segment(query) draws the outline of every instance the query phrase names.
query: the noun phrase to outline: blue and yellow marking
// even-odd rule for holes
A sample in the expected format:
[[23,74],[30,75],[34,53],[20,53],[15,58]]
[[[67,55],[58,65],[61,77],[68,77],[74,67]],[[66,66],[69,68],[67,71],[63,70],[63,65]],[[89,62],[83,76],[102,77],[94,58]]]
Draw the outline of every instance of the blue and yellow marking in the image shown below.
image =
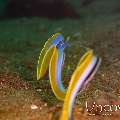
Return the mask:
[[65,58],[65,53],[64,51],[67,46],[68,48],[68,43],[65,42],[64,38],[61,33],[56,33],[50,38],[48,40],[45,44],[40,54],[37,67],[37,80],[39,80],[44,77],[48,69],[49,69],[49,75],[51,87],[56,97],[60,100],[64,101],[64,103],[62,113],[60,119],[61,120],[70,120],[71,118],[72,111],[74,104],[75,99],[79,90],[83,89],[93,77],[95,74],[101,62],[101,59],[98,57],[94,55],[93,50],[88,50],[85,54],[81,59],[72,75],[68,88],[68,89],[65,88],[62,82],[62,68]]

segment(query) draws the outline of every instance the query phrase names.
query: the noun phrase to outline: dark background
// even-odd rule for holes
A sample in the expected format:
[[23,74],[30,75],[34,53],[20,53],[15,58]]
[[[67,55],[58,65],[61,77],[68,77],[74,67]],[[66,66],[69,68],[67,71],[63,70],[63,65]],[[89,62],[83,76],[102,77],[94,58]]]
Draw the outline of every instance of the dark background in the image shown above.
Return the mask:
[[70,17],[74,18],[75,17],[79,17],[79,16],[74,9],[72,5],[68,2],[64,0],[0,0],[1,9],[0,10],[1,15],[4,15],[2,16],[11,18],[16,17],[20,17],[27,16],[25,17],[36,16],[52,18],[57,18]]

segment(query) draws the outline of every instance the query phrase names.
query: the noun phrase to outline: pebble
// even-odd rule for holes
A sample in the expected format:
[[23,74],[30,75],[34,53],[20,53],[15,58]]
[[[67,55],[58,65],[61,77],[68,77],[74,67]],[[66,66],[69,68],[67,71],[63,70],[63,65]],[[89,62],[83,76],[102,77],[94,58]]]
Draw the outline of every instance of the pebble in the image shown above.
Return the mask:
[[33,110],[38,109],[38,106],[37,106],[33,104],[32,106],[31,104],[31,109]]
[[117,74],[119,75],[120,73],[118,70]]
[[40,107],[40,110],[42,110],[42,107]]
[[103,77],[106,75],[102,74],[102,78]]
[[41,89],[37,89],[38,93],[39,92],[43,91]]
[[44,106],[47,106],[47,103],[45,103]]

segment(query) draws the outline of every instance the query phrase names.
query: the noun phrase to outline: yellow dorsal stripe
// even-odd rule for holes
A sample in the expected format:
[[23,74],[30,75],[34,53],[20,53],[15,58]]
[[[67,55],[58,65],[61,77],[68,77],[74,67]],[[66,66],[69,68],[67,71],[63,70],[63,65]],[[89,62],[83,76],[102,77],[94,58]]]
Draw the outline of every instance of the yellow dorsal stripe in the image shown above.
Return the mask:
[[[57,33],[55,34],[47,40],[39,56],[38,64],[37,69],[37,80],[41,79],[41,77],[43,77],[45,75],[45,71],[44,74],[41,72],[40,73],[41,69],[45,69],[41,67],[43,61],[44,63],[44,60],[43,60],[45,56],[44,56],[46,53],[48,49],[48,48],[53,40],[59,35],[61,35],[61,33]],[[47,65],[47,67],[48,67],[48,66]],[[43,75],[41,75],[41,74],[42,74]]]
[[50,68],[49,75],[52,89],[57,98],[61,100],[64,100],[66,93],[62,92],[59,88],[59,85],[57,84],[56,73],[56,69],[58,58],[58,51],[56,47],[55,46],[54,50],[50,63]]
[[77,67],[73,74],[68,88],[65,99],[62,113],[60,120],[68,120],[70,108],[70,103],[71,101],[70,100],[76,86],[79,81],[80,78],[84,71],[90,63],[93,57],[93,51],[91,50],[89,51],[84,55],[80,61],[79,67],[78,65]]

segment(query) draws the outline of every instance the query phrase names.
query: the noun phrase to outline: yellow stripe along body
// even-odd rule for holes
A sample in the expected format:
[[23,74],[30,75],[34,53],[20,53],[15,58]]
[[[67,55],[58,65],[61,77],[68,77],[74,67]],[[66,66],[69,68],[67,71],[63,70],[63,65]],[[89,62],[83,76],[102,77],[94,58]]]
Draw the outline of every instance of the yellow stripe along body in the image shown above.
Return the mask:
[[[92,50],[87,51],[83,56],[80,61],[75,70],[72,76],[67,90],[66,91],[62,89],[63,88],[59,86],[62,84],[60,75],[57,74],[57,72],[61,72],[61,69],[59,71],[59,68],[57,68],[59,59],[63,60],[62,59],[62,56],[61,59],[59,53],[63,53],[64,51],[63,49],[61,52],[61,47],[57,47],[58,44],[63,40],[64,40],[61,34],[59,33],[57,33],[54,35],[49,39],[48,40],[45,45],[41,52],[38,62],[37,71],[37,79],[38,79],[42,78],[45,74],[49,65],[49,73],[50,83],[53,91],[56,97],[61,100],[64,100],[64,104],[60,120],[69,120],[71,117],[72,110],[77,92],[81,89],[90,81],[96,72],[100,64],[100,62],[101,60],[95,56],[94,55]],[[61,68],[62,66],[62,64],[60,64],[59,67]],[[92,77],[90,77],[91,75]]]
[[[62,37],[60,33],[57,33],[55,34],[47,40],[41,52],[40,53],[40,54],[37,67],[37,80],[40,80],[38,79],[43,78],[46,72],[50,61],[48,61],[52,58],[51,57],[50,55],[52,54],[49,55],[49,53],[54,53],[53,52],[50,48],[50,45],[53,43],[51,42],[55,40],[53,39],[55,39],[59,36],[61,36],[61,39],[65,39],[63,38]],[[47,55],[47,59],[46,57]]]
[[49,68],[50,66],[49,70],[49,74],[51,86],[54,93],[57,98],[61,100],[64,100],[66,93],[59,89],[59,85],[58,85],[57,81],[56,77],[57,79],[56,72],[57,72],[56,69],[58,58],[58,51],[56,47],[54,47],[54,50],[53,55],[51,59],[50,65]]

